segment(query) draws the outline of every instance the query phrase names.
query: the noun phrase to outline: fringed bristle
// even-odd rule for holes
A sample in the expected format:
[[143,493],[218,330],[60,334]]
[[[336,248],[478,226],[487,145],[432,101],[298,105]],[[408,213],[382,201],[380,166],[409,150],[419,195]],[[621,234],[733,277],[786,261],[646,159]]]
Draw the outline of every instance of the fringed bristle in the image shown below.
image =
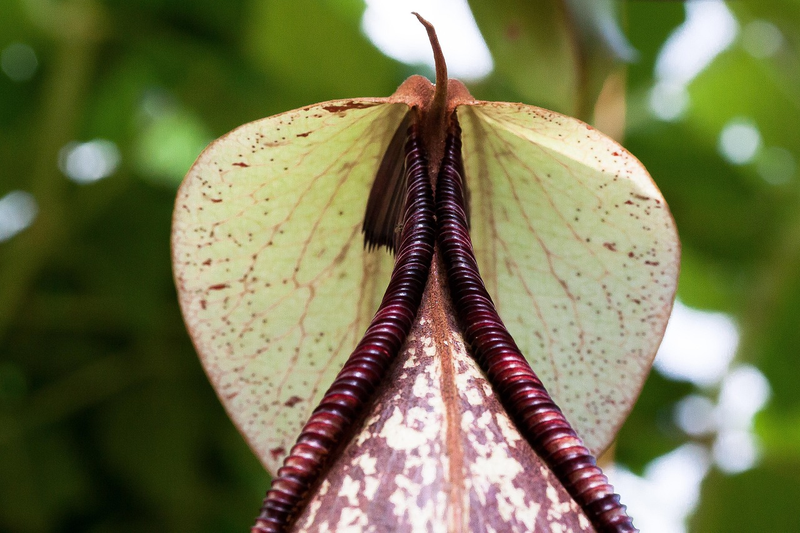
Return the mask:
[[296,517],[311,487],[315,486],[334,451],[338,449],[353,424],[364,411],[406,338],[417,313],[433,259],[435,235],[433,195],[428,175],[428,165],[420,140],[417,126],[413,125],[408,129],[405,147],[405,161],[407,188],[403,200],[406,206],[396,259],[390,282],[380,306],[364,336],[303,428],[297,442],[274,478],[252,533],[274,533],[285,531]]
[[553,471],[567,490],[584,511],[599,532],[632,532],[637,530],[595,460],[552,399],[516,345],[499,316],[480,276],[470,237],[464,200],[460,130],[454,113],[438,177],[435,195],[439,245],[442,252],[454,304],[466,339],[505,407],[526,439]]

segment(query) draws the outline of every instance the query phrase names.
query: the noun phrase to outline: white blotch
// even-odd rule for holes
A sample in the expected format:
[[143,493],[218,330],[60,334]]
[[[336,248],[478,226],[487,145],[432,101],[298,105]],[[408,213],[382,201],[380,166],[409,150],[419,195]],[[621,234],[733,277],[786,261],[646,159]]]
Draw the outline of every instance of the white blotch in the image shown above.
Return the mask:
[[794,155],[789,151],[780,147],[771,146],[765,148],[760,151],[756,159],[756,169],[760,176],[768,183],[772,185],[782,185],[788,183],[793,179],[796,169],[796,164]]
[[11,238],[31,225],[38,213],[38,205],[34,197],[30,193],[20,190],[16,190],[8,193],[0,199],[0,242],[7,240]]
[[493,68],[491,55],[482,37],[466,0],[366,0],[367,7],[362,18],[362,29],[371,41],[385,54],[404,63],[434,65],[430,45],[423,28],[410,12],[415,11],[435,25],[438,38],[447,61],[449,77],[472,81],[478,80],[489,74]]
[[59,169],[70,179],[78,183],[90,183],[108,177],[116,171],[120,162],[120,153],[117,147],[113,142],[103,139],[96,139],[85,143],[73,142],[69,143],[62,148],[59,153]]
[[503,436],[504,441],[512,448],[516,448],[518,443],[522,441],[522,437],[518,430],[507,416],[497,416],[497,424]]
[[[431,486],[436,480],[438,476],[438,470],[439,466],[433,462],[429,461],[424,461],[422,464],[421,474],[422,486]],[[430,449],[430,445],[428,448]]]
[[741,43],[744,49],[752,56],[759,59],[769,57],[777,53],[784,43],[784,37],[780,30],[772,23],[768,21],[759,19],[751,21],[745,25],[742,31],[742,38]]
[[686,529],[686,519],[697,505],[700,493],[700,484],[710,468],[710,458],[706,448],[697,444],[686,444],[656,459],[646,466],[642,477],[640,477],[617,465],[605,470],[606,474],[618,494],[624,495],[624,502],[632,519],[639,530],[651,533],[684,533]]
[[[473,463],[469,465],[474,478],[480,479],[477,474],[482,473],[492,486],[502,487],[502,491],[498,495],[494,503],[500,516],[506,521],[510,521],[515,515],[516,511],[527,507],[525,491],[513,485],[511,481],[516,476],[523,472],[522,466],[518,461],[506,454],[501,444],[496,443],[493,450],[480,450]],[[519,517],[520,519],[527,518],[535,518],[538,511],[531,516]]]
[[[322,499],[318,497],[314,497],[306,512],[307,516],[314,517],[318,514],[318,512],[322,505]],[[327,483],[327,479],[326,481],[323,483]]]
[[475,386],[471,386],[470,388],[463,391],[463,396],[471,406],[479,406],[484,404],[484,396],[480,393],[482,392],[479,388]]
[[[413,368],[415,367],[420,363],[416,357],[416,349],[413,345],[408,348],[410,355],[403,364],[403,368]],[[408,340],[408,344],[411,344],[415,337],[409,335]],[[407,374],[403,373],[404,378]]]
[[550,507],[547,512],[554,517],[562,516],[568,514],[570,511],[570,499],[561,500],[558,492],[552,484],[548,484],[546,491],[546,496],[550,502]]
[[468,428],[473,426],[479,430],[485,433],[490,426],[494,421],[493,413],[490,410],[486,409],[481,414],[476,421],[471,424],[467,425],[468,415],[470,419],[474,419],[474,415],[473,412],[469,411],[464,412],[464,416],[462,418],[462,427]]
[[358,496],[361,491],[361,482],[349,476],[345,476],[343,480],[338,495],[347,499],[348,505],[352,507],[358,507]]
[[16,82],[22,82],[30,80],[34,75],[38,67],[38,61],[34,50],[28,45],[18,42],[10,44],[4,48],[0,54],[0,67],[7,76],[12,80]]
[[397,517],[405,517],[404,522],[409,523],[411,531],[429,531],[432,519],[438,518],[434,512],[442,510],[441,503],[444,494],[440,493],[435,496],[441,501],[436,501],[432,498],[426,500],[422,509],[417,504],[417,497],[420,485],[405,475],[396,475],[394,479],[395,490],[390,495],[388,499],[393,506],[393,511]]
[[363,493],[365,497],[369,500],[374,499],[378,489],[380,486],[380,479],[379,477],[367,475],[364,480],[365,484]]
[[657,57],[655,68],[656,83],[651,90],[649,101],[651,110],[655,116],[663,120],[670,121],[679,119],[688,107],[689,97],[685,89],[688,84],[712,62],[714,58],[732,44],[738,32],[738,22],[721,0],[699,2],[689,2],[685,3],[686,19],[668,38]]
[[[475,423],[475,418],[474,414],[470,411],[464,411],[461,419],[461,423],[462,429],[467,430],[472,427]],[[479,419],[479,423],[481,422]]]
[[719,382],[726,373],[738,345],[739,337],[736,327],[730,317],[722,313],[713,313],[692,309],[676,301],[660,348],[653,366],[663,375],[671,379],[691,382],[699,386],[710,386]]
[[368,455],[364,455],[359,461],[363,474],[367,477],[374,475],[377,471],[376,467],[377,463],[377,458]]
[[367,520],[367,513],[366,515],[358,505],[353,507],[346,507],[341,510],[341,516],[337,530],[342,531],[365,531],[368,525]]
[[426,444],[430,441],[430,437],[422,431],[415,429],[411,423],[414,421],[410,416],[407,424],[403,414],[398,407],[395,407],[390,418],[386,422],[384,427],[381,432],[380,436],[385,438],[388,447],[395,450],[408,452],[417,449]]
[[737,165],[742,165],[748,163],[755,157],[759,150],[762,142],[760,133],[754,122],[741,118],[735,118],[728,122],[721,131],[718,144],[718,148],[722,156],[731,163]]
[[590,525],[590,523],[588,519],[583,512],[578,515],[579,526],[583,529],[588,529]]

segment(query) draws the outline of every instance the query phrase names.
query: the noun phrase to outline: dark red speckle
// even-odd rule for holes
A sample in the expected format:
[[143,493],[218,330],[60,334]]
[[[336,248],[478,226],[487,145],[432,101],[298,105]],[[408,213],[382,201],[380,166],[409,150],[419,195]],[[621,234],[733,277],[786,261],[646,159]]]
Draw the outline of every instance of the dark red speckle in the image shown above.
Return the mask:
[[284,447],[277,447],[270,450],[270,453],[273,459],[276,460],[282,457],[286,454],[286,451]]
[[227,284],[218,284],[210,286],[208,290],[221,290],[229,287],[229,285]]
[[522,32],[519,25],[513,22],[507,26],[505,31],[506,37],[509,41],[517,41],[520,37]]
[[619,152],[614,151],[611,155],[613,156],[617,156],[617,157],[621,155]]
[[334,105],[324,106],[323,109],[332,113],[336,112],[345,111],[351,109],[362,109],[371,107],[375,104],[351,101],[340,105]]
[[218,203],[222,202],[222,199],[220,199],[210,198],[210,201],[214,203]]
[[208,259],[201,264],[204,266],[210,266],[212,262],[212,261],[210,258]]
[[245,168],[250,166],[249,165],[243,162],[237,162],[232,164],[234,165],[232,166],[237,166]]
[[297,137],[307,137],[312,132],[308,131],[310,132],[300,133],[302,134],[297,134]]
[[302,398],[298,396],[292,396],[283,404],[287,407],[292,407],[296,405],[301,402],[302,402]]
[[616,246],[614,243],[607,242],[603,244],[604,247],[611,251],[615,252],[617,251]]
[[645,264],[652,266],[658,266],[659,264],[659,262],[655,261],[645,261]]

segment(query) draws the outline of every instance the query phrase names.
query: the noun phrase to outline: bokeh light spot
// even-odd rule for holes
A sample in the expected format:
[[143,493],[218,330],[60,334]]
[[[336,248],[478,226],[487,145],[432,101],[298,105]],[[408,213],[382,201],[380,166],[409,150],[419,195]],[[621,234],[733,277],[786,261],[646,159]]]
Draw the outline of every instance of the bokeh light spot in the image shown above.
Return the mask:
[[683,84],[673,83],[662,81],[654,85],[650,92],[649,99],[649,106],[654,115],[660,119],[666,121],[674,121],[680,118],[688,108],[689,98],[688,92]]
[[696,436],[706,435],[715,431],[717,426],[715,419],[715,406],[711,399],[698,394],[692,394],[681,400],[675,407],[674,416],[676,424],[689,435]]
[[28,45],[22,43],[16,42],[5,47],[0,54],[0,67],[7,76],[12,80],[18,82],[22,82],[30,80],[34,75],[38,67],[38,60],[34,50]]
[[676,301],[660,348],[654,363],[654,368],[664,376],[674,380],[688,381],[700,386],[710,386],[720,382],[725,375],[738,345],[739,335],[736,327],[730,317],[722,313],[714,313],[692,309]]
[[173,187],[177,187],[197,157],[213,138],[202,120],[190,112],[170,107],[159,111],[143,109],[143,113],[150,116],[139,137],[137,149],[137,164],[146,179]]
[[745,430],[729,430],[720,433],[714,443],[712,450],[714,462],[719,469],[728,474],[736,474],[752,468],[758,461],[760,453],[759,447],[753,434]]
[[416,0],[401,2],[390,0],[366,0],[367,7],[362,18],[362,29],[375,46],[388,56],[408,64],[424,64],[434,66],[430,45],[422,27],[411,12],[418,11],[434,25],[447,63],[449,76],[467,81],[476,81],[488,75],[494,69],[491,55],[482,37],[466,0]]
[[618,493],[624,495],[624,503],[639,530],[651,533],[684,533],[686,529],[686,519],[696,507],[700,496],[700,486],[709,469],[710,459],[707,450],[701,445],[689,443],[683,445],[669,453],[655,459],[646,466],[642,476],[638,476],[619,466],[615,466],[605,472]]
[[760,132],[754,123],[746,119],[737,118],[728,122],[723,128],[720,134],[718,145],[719,152],[727,161],[735,165],[742,165],[751,161],[757,154],[762,142]]
[[38,213],[38,205],[33,195],[24,191],[16,190],[8,193],[0,199],[0,242],[7,240],[30,226],[35,219]]
[[756,170],[763,180],[772,185],[782,185],[791,182],[796,172],[796,163],[794,155],[788,149],[773,146],[762,149],[759,153],[756,160]]
[[120,153],[117,147],[113,142],[103,139],[96,139],[91,141],[82,143],[78,142],[71,142],[64,146],[59,153],[59,168],[71,180],[78,183],[90,183],[107,177],[115,172],[120,162]]
[[691,81],[707,67],[718,55],[732,44],[738,32],[738,24],[729,9],[720,1],[708,1],[706,2],[689,2],[685,4],[686,20],[669,37],[659,52],[655,66],[655,83],[649,94],[649,107],[653,114],[661,120],[670,121],[679,120],[689,106],[689,94],[686,88]]
[[742,428],[750,427],[754,415],[765,406],[771,396],[771,388],[767,379],[762,372],[752,365],[739,365],[731,370],[723,381],[720,393],[720,407],[723,411],[724,419]]
[[776,25],[766,20],[754,20],[745,25],[742,31],[742,46],[752,56],[759,59],[769,57],[777,53],[783,45],[784,40],[783,35]]

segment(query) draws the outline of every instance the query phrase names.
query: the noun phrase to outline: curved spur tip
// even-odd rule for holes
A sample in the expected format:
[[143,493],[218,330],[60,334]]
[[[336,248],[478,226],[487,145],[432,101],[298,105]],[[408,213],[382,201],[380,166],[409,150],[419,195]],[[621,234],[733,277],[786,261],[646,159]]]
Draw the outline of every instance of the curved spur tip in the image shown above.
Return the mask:
[[417,18],[426,28],[432,26],[432,24],[421,16],[418,12],[414,11],[415,12],[411,12],[411,14],[417,17]]

